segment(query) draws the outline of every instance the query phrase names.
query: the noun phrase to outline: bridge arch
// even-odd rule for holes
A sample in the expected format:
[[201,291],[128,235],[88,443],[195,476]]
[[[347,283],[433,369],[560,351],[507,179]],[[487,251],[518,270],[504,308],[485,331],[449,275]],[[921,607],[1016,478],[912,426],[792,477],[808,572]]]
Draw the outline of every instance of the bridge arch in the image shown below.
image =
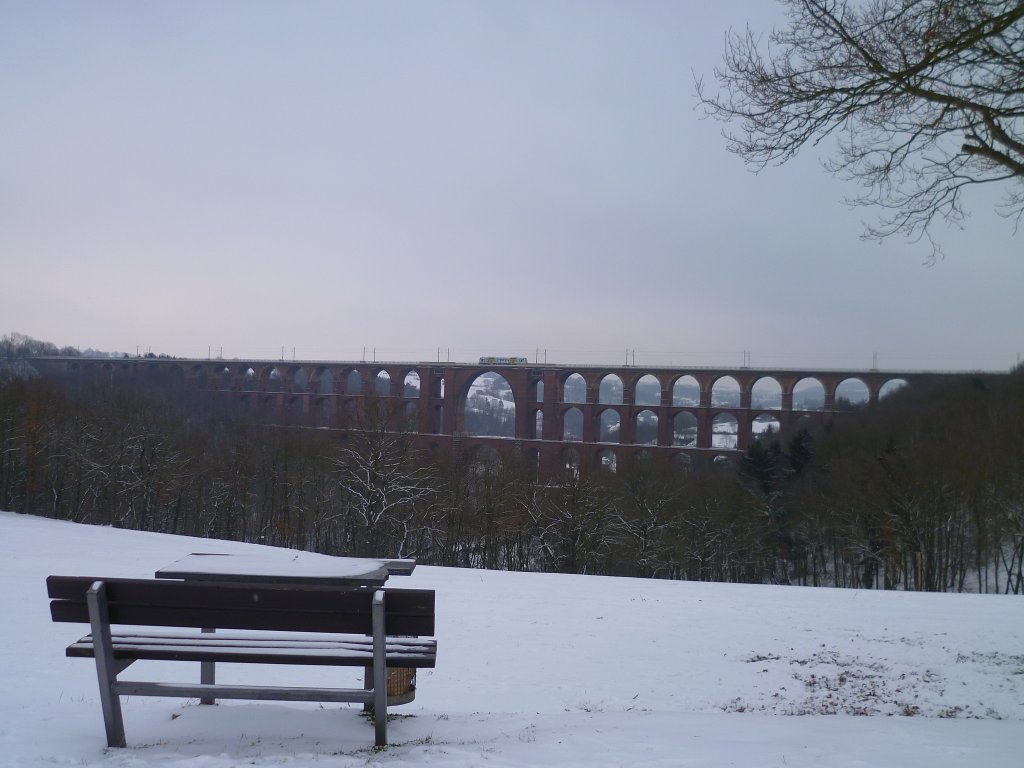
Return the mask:
[[677,452],[672,458],[672,465],[675,470],[682,474],[689,474],[693,469],[693,458],[689,453],[683,452]]
[[889,378],[878,388],[878,397],[879,399],[887,397],[908,386],[907,380],[903,378]]
[[824,411],[826,399],[826,391],[822,381],[815,377],[805,377],[798,380],[793,386],[792,393],[793,410],[804,411]]
[[[173,390],[180,390],[184,388],[186,380],[186,372],[183,366],[178,364],[172,364],[168,370],[170,377],[170,385]],[[102,377],[102,383],[109,385],[113,383],[113,365],[109,362],[102,365],[100,369]]]
[[[187,385],[205,389],[208,387],[210,371],[210,367],[204,364],[194,364],[188,367],[186,378]],[[114,372],[113,365],[108,363],[104,366],[109,374],[109,380],[113,382]]]
[[417,432],[421,431],[420,409],[417,403],[413,401],[405,401],[402,406],[404,424],[403,425],[404,430],[410,432]]
[[515,392],[507,378],[494,370],[484,370],[466,381],[460,389],[457,399],[457,418],[461,423],[461,431],[477,436],[516,438],[516,415],[518,411]]
[[360,401],[350,398],[344,400],[342,407],[342,414],[344,421],[344,426],[348,428],[357,428],[360,424],[362,415],[360,405]]
[[331,426],[332,420],[332,399],[327,397],[317,397],[313,404],[313,410],[314,426],[320,428],[326,428]]
[[650,373],[646,373],[637,379],[633,391],[633,403],[638,406],[657,406],[661,405],[662,391],[661,383],[657,377]]
[[699,424],[697,416],[693,411],[687,410],[680,410],[673,416],[673,434],[672,445],[679,447],[697,447],[698,427]]
[[284,404],[284,409],[282,421],[286,424],[292,426],[301,426],[305,424],[307,419],[306,406],[309,400],[300,393],[288,396]]
[[632,442],[637,445],[658,445],[658,416],[653,410],[645,409],[638,412],[634,419],[634,437]]
[[560,402],[565,403],[578,403],[582,404],[587,402],[587,382],[581,373],[571,371],[566,373],[560,378],[559,382],[561,390],[561,397]]
[[242,387],[245,391],[255,392],[259,390],[259,380],[257,377],[256,371],[251,367],[246,367],[241,371]]
[[613,474],[617,473],[618,459],[616,452],[610,448],[603,448],[596,453],[596,463],[598,468],[609,472]]
[[261,416],[265,421],[271,424],[280,424],[280,397],[275,393],[261,393],[259,396],[259,408]]
[[619,411],[615,408],[605,408],[600,414],[598,442],[603,443],[617,443],[621,442],[621,417]]
[[387,369],[383,368],[379,368],[372,374],[373,388],[374,394],[378,397],[390,397],[392,393],[392,381],[391,376]]
[[579,477],[581,464],[581,459],[578,450],[573,446],[566,446],[559,452],[559,462],[562,476],[564,479],[573,480]]
[[283,376],[284,380],[285,389],[294,393],[302,394],[309,391],[309,376],[304,366],[300,365],[293,365],[286,368]]
[[711,448],[737,450],[739,446],[739,423],[737,417],[730,411],[720,411],[715,414],[711,421],[712,430],[711,443]]
[[263,392],[280,392],[284,390],[284,377],[279,369],[276,365],[269,365],[261,368],[259,372],[258,383],[259,390]]
[[582,442],[584,422],[582,410],[575,406],[571,406],[560,411],[561,435],[561,439],[566,442]]
[[849,377],[844,379],[837,384],[833,393],[834,409],[839,410],[846,410],[859,407],[869,402],[871,395],[870,389],[863,379],[859,377]]
[[325,366],[321,366],[316,369],[313,376],[314,384],[314,388],[317,393],[323,395],[330,395],[334,394],[334,377],[331,369]]
[[740,385],[736,378],[730,375],[720,375],[713,382],[711,388],[711,406],[715,407],[736,408],[740,407],[741,393]]
[[228,366],[217,366],[215,369],[215,374],[214,378],[217,383],[217,389],[220,391],[231,391],[234,387],[234,378]]
[[[161,365],[155,361],[147,360],[144,364],[142,370],[142,376],[144,380],[153,383],[159,382],[162,371]],[[89,368],[89,372],[94,380],[98,371],[95,363],[90,363]]]
[[603,404],[621,405],[623,402],[623,383],[620,377],[613,373],[603,375],[599,380],[598,389],[598,403]]
[[778,380],[771,376],[762,376],[755,381],[751,389],[751,407],[764,410],[781,410],[783,405],[782,398],[782,388]]
[[774,413],[766,413],[762,412],[752,418],[750,424],[750,438],[753,440],[764,440],[769,442],[779,439],[782,427],[778,414]]
[[363,395],[363,380],[361,372],[356,368],[350,368],[344,371],[345,386],[344,393],[347,395]]
[[402,381],[402,396],[406,398],[414,398],[419,397],[421,384],[419,373],[413,369],[405,371]]
[[534,479],[539,478],[542,466],[541,453],[537,448],[529,447],[524,450],[523,455],[527,466],[530,470],[531,475]]
[[701,401],[701,386],[697,379],[691,375],[685,375],[675,378],[672,384],[672,406],[699,406]]

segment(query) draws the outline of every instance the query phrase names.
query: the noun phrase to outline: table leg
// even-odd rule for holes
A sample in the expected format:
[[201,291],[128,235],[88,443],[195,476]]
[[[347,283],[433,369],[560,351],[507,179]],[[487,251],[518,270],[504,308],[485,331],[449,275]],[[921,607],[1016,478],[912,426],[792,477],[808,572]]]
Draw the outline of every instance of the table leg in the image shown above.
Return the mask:
[[[200,662],[200,679],[201,684],[215,684],[215,662],[211,661]],[[212,697],[200,697],[200,703],[204,705],[214,705],[216,700]],[[202,628],[201,633],[215,633],[215,628]]]
[[[373,671],[372,667],[364,667],[364,690],[369,690],[373,688]],[[368,712],[373,711],[373,705],[367,701],[363,706],[363,711]]]

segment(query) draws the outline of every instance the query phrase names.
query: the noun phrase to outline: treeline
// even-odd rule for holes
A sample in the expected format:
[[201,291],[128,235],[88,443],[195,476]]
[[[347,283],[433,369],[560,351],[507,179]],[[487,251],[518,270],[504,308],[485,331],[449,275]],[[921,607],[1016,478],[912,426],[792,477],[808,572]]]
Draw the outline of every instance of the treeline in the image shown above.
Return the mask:
[[416,557],[420,562],[456,566],[706,580],[945,591],[1024,592],[1024,372],[1002,377],[953,378],[925,388],[906,388],[853,416],[841,417],[819,434],[801,432],[785,445],[762,439],[731,465],[698,466],[690,472],[653,458],[609,471],[597,468],[538,483],[535,466],[489,454],[425,456],[415,450],[413,437],[391,427],[404,421],[379,400],[353,431],[289,430],[263,426],[158,392],[66,387],[52,381],[16,379],[0,385],[0,509],[135,529],[257,542],[335,554]]
[[77,348],[71,347],[60,348],[49,342],[41,341],[17,332],[0,336],[0,384],[17,379],[22,379],[38,377],[38,371],[31,365],[30,358],[49,355],[70,356],[78,357],[82,354]]
[[60,347],[50,342],[38,340],[21,333],[15,332],[0,336],[0,359],[17,359],[41,356],[57,356],[78,357],[82,354],[77,348],[70,346]]

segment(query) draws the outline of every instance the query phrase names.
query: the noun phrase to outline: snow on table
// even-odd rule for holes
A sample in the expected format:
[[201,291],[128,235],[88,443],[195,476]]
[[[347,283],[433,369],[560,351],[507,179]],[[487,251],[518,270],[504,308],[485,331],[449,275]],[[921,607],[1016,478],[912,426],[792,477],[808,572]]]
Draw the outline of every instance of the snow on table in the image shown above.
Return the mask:
[[337,557],[297,551],[272,551],[252,553],[192,553],[158,570],[156,578],[206,580],[239,580],[290,583],[302,582],[330,585],[360,584],[379,585],[388,579],[390,561],[381,559]]

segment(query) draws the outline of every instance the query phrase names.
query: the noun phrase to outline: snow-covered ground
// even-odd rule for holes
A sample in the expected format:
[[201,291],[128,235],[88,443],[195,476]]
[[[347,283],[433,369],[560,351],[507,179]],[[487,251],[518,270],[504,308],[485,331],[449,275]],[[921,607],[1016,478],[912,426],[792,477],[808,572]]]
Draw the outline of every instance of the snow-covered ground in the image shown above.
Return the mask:
[[[777,767],[1019,768],[1024,761],[1024,599],[1010,596],[917,594],[656,581],[419,567],[411,577],[392,578],[394,585],[437,589],[439,658],[437,669],[420,673],[416,701],[395,710],[388,749],[373,750],[372,726],[354,706],[229,702],[211,708],[180,699],[131,698],[123,702],[129,749],[106,750],[93,664],[64,656],[64,646],[86,632],[83,626],[50,622],[44,583],[46,575],[144,576],[192,551],[259,552],[258,546],[107,529],[0,512],[0,612],[4,634],[0,649],[0,766],[220,767],[229,766],[700,766]],[[224,682],[343,685],[351,671],[320,668],[258,667],[219,670]],[[191,665],[139,663],[123,677],[197,678]]]

